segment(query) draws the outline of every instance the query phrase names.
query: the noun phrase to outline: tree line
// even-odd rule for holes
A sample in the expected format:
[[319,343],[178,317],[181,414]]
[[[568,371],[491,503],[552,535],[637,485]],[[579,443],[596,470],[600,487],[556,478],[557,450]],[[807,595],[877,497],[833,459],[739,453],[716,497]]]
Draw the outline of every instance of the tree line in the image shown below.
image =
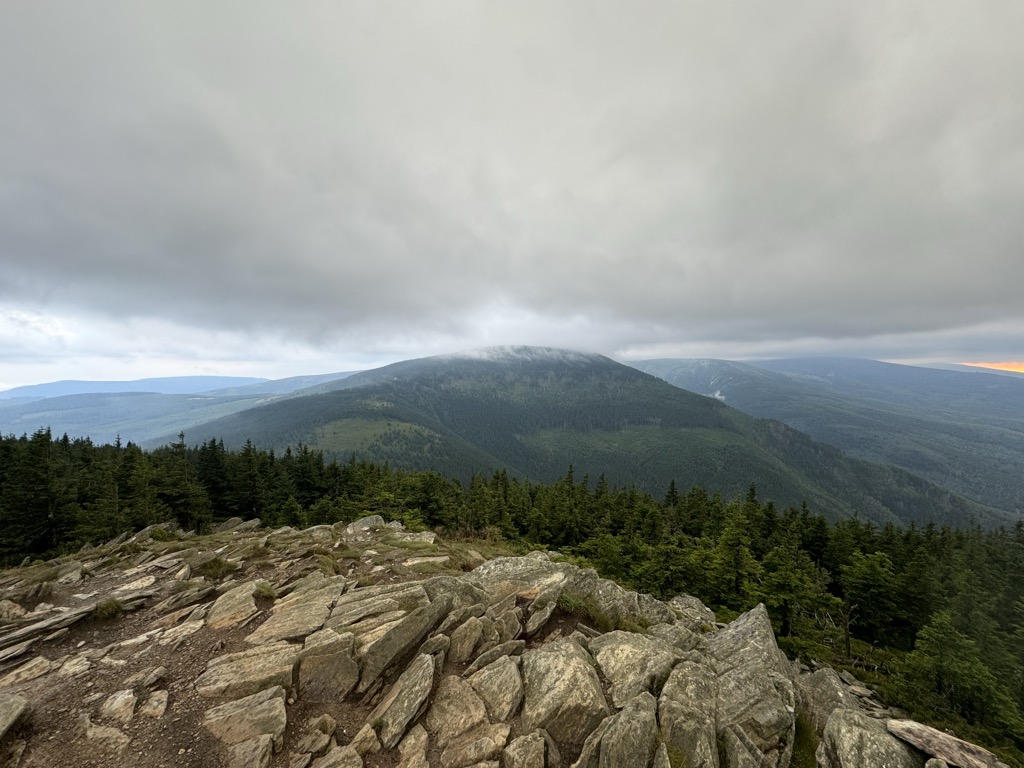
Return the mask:
[[355,458],[339,462],[303,445],[279,454],[247,444],[230,452],[219,439],[188,447],[182,434],[176,442],[148,452],[131,443],[103,445],[39,430],[32,435],[0,437],[0,555],[8,566],[30,557],[67,553],[168,519],[185,529],[202,530],[227,517],[258,518],[267,526],[332,524],[374,514],[458,536],[485,537],[521,546],[555,548],[621,583],[666,599],[681,592],[695,595],[727,617],[763,601],[771,613],[784,649],[801,657],[856,662],[889,697],[938,722],[948,723],[981,740],[1019,749],[1024,736],[1024,521],[1008,529],[879,526],[855,517],[832,522],[806,507],[778,509],[751,485],[747,495],[727,500],[702,488],[678,489],[673,481],[660,498],[633,487],[613,487],[603,478],[576,477],[572,467],[554,483],[527,482],[501,470],[462,482],[433,471],[409,471]]

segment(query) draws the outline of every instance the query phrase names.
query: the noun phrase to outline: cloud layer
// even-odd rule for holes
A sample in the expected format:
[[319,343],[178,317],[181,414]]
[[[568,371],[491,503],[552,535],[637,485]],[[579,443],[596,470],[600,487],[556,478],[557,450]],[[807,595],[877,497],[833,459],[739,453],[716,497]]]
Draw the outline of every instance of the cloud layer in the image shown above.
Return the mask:
[[[338,361],[387,359],[491,343],[543,343],[618,354],[706,354],[725,357],[824,352],[910,358],[1019,358],[1024,321],[1024,258],[1024,79],[1019,35],[1024,7],[936,2],[727,6],[708,2],[633,6],[591,1],[555,3],[203,4],[64,3],[59,14],[36,3],[14,3],[0,33],[0,345],[14,358],[48,357],[56,365],[87,354],[215,361],[289,357],[327,371]],[[128,328],[117,341],[102,329]]]

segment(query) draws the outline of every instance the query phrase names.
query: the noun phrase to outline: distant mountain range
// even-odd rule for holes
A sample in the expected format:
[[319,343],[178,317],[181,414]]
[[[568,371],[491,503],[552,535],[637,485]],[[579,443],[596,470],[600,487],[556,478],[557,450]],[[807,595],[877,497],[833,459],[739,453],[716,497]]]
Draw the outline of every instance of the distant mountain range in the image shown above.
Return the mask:
[[[89,435],[97,442],[111,441],[116,434],[151,448],[172,441],[183,430],[190,445],[216,437],[235,449],[251,439],[258,447],[281,449],[302,443],[343,459],[355,455],[418,469],[432,469],[465,479],[500,468],[535,480],[554,481],[572,464],[578,477],[603,475],[613,485],[634,485],[660,495],[674,479],[682,492],[694,484],[732,498],[756,483],[760,496],[785,506],[807,502],[811,509],[835,517],[855,514],[877,522],[933,522],[963,525],[973,519],[986,526],[1010,523],[1021,517],[1013,504],[985,502],[935,478],[925,479],[885,458],[883,463],[849,455],[812,432],[819,442],[784,422],[800,415],[801,400],[823,425],[834,419],[844,425],[863,411],[862,433],[909,431],[912,424],[930,436],[941,430],[934,420],[912,410],[906,386],[924,387],[931,374],[969,379],[983,375],[926,370],[917,384],[885,387],[851,365],[832,365],[833,378],[806,370],[789,373],[725,361],[650,361],[630,367],[600,356],[530,346],[408,361],[356,374],[335,374],[276,382],[258,381],[195,394],[87,394],[48,398],[29,403],[0,399],[0,431],[21,434],[49,425],[56,434]],[[979,445],[985,432],[999,429],[983,419],[996,419],[1007,395],[991,395],[988,407],[961,404],[974,396],[950,386],[944,397],[952,414],[974,407],[975,433],[961,425]],[[743,412],[762,392],[762,399],[791,405],[794,413],[764,413],[768,421]],[[682,387],[640,370],[641,365],[669,381],[689,364],[705,376]],[[875,394],[889,404],[869,423],[870,400]],[[844,383],[818,393],[816,380],[833,381],[838,375]]]
[[814,438],[865,459],[895,465],[974,500],[1024,516],[1024,379],[967,367],[958,372],[883,363],[869,360],[816,358],[742,363],[720,360],[651,360],[630,364],[686,390],[711,396],[754,417],[776,419]]

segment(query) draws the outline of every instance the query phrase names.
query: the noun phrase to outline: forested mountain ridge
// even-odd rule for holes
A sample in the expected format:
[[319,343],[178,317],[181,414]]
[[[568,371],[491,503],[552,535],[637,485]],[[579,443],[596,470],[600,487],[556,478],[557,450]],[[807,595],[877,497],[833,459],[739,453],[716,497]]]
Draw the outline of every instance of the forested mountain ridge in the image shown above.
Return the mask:
[[[935,522],[966,526],[972,519],[990,527],[1016,518],[965,500],[901,470],[847,457],[837,449],[814,441],[781,423],[754,419],[711,398],[692,394],[602,356],[532,348],[511,348],[488,354],[437,357],[403,362],[355,375],[320,387],[318,394],[277,401],[194,428],[187,436],[192,443],[221,438],[229,448],[240,448],[248,439],[261,447],[278,449],[305,444],[341,458],[353,455],[412,469],[432,469],[467,480],[474,474],[501,469],[535,481],[553,482],[570,463],[580,475],[603,476],[611,483],[659,492],[674,480],[680,487],[701,486],[734,496],[754,481],[764,496],[784,505],[807,504],[833,518],[857,514],[874,522]],[[153,446],[174,439],[169,434]]]
[[666,359],[637,362],[630,364],[686,390],[715,397],[754,417],[776,419],[814,438],[862,458],[895,465],[974,500],[1018,515],[1024,513],[1024,379],[977,371],[957,372],[850,359],[807,359],[743,363],[721,360]]

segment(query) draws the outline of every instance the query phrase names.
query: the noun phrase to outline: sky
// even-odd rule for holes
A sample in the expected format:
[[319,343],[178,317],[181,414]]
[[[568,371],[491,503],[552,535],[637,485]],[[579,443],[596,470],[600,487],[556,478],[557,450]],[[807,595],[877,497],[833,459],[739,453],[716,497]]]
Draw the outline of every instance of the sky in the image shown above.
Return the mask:
[[599,352],[621,360],[667,357],[763,358],[829,354],[900,361],[1013,363],[1024,359],[1024,45],[1024,4],[936,0],[762,3],[569,1],[439,2],[136,2],[8,0],[0,27],[0,389],[62,379],[116,379],[205,374],[283,377],[372,367],[397,360],[493,345],[532,344]]

